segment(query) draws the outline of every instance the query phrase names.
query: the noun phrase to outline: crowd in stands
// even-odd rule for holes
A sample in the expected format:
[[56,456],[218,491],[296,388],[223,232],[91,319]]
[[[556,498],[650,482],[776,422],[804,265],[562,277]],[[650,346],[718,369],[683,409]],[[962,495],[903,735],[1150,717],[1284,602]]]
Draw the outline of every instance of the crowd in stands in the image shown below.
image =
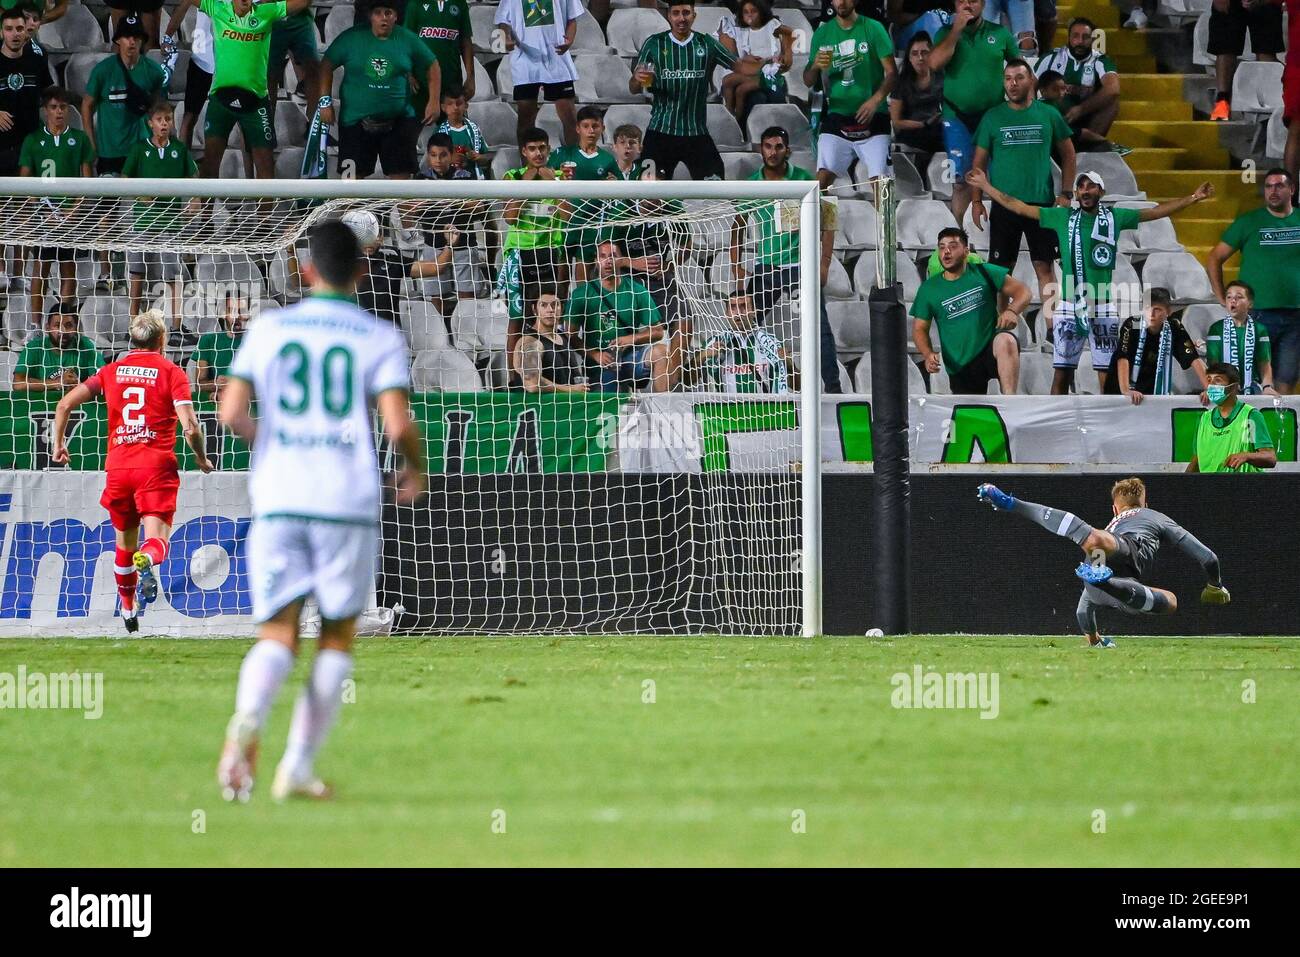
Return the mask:
[[[1290,124],[1284,164],[1262,178],[1265,206],[1236,218],[1195,276],[1166,219],[1215,195],[1209,183],[1185,197],[1154,204],[1139,193],[1111,129],[1124,110],[1120,76],[1090,20],[1071,18],[1057,47],[1055,0],[838,0],[774,10],[766,0],[709,5],[567,0],[372,0],[364,5],[236,0],[110,0],[107,11],[72,0],[0,0],[0,176],[499,178],[537,183],[537,199],[440,205],[437,215],[395,204],[391,218],[361,209],[346,216],[370,258],[361,303],[406,330],[416,357],[417,388],[781,392],[798,388],[798,233],[774,204],[743,204],[698,247],[663,221],[689,209],[679,200],[624,204],[546,199],[545,181],[671,179],[817,180],[822,190],[822,388],[831,394],[870,388],[866,299],[879,256],[894,257],[913,325],[914,391],[1109,392],[1130,396],[1205,391],[1207,361],[1236,364],[1247,391],[1290,392],[1300,374],[1300,217],[1293,205],[1300,122]],[[114,341],[114,323],[162,299],[202,392],[216,392],[250,313],[298,295],[296,255],[289,249],[272,284],[269,263],[253,264],[254,286],[224,298],[199,327],[182,319],[184,283],[204,271],[203,257],[151,249],[126,255],[10,245],[5,251],[4,375],[18,392],[68,388]],[[1284,51],[1282,10],[1300,2],[1214,0],[1207,17],[1219,88],[1211,118],[1223,120],[1247,33],[1258,61]],[[894,176],[901,193],[898,251],[876,248],[868,179]],[[191,202],[136,203],[134,229],[162,231],[201,211]],[[1279,77],[1287,121],[1300,111],[1300,61]],[[1159,8],[1128,2],[1126,28],[1144,28]],[[1224,283],[1223,263],[1240,253],[1240,280]]]

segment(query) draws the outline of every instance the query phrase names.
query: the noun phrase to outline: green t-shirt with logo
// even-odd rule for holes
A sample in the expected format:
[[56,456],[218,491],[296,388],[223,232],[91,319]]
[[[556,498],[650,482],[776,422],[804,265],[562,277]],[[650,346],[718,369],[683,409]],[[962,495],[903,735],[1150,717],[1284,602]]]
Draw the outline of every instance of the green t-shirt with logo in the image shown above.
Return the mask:
[[[777,201],[754,201],[742,203],[738,211],[751,217],[759,232],[759,239],[755,259],[760,263],[780,267],[797,265],[799,258],[800,201]],[[791,163],[787,163],[786,181],[810,181],[814,178],[810,172]],[[752,181],[764,181],[764,169],[760,168],[746,178]],[[782,211],[778,217],[778,206]]]
[[[133,144],[149,137],[149,132],[145,117],[131,113],[127,106],[126,68],[119,56],[113,55],[99,62],[92,70],[87,83],[86,93],[97,101],[95,113],[95,125],[97,152],[100,157],[118,158],[127,156]],[[153,98],[162,94],[166,82],[162,67],[147,57],[141,56],[129,73],[131,82]]]
[[64,350],[56,349],[47,334],[39,334],[24,346],[18,358],[15,370],[33,380],[50,381],[61,378],[65,369],[74,369],[80,381],[84,381],[105,365],[105,361],[90,338],[83,335],[79,337],[78,345],[72,349]]
[[209,365],[213,378],[226,375],[243,340],[243,336],[231,336],[224,331],[217,331],[200,336],[191,359],[197,363],[201,361]]
[[425,76],[435,57],[414,33],[397,25],[388,38],[376,37],[368,24],[353,27],[337,36],[324,55],[331,64],[345,68],[340,94],[342,101],[341,124],[350,126],[365,118],[387,119],[415,116],[411,101],[410,77]]
[[1245,372],[1244,358],[1247,353],[1247,324],[1236,325],[1230,316],[1211,324],[1208,331],[1205,344],[1207,365],[1225,361],[1224,335],[1233,335],[1235,339],[1234,363],[1243,377],[1244,387],[1259,386],[1263,384],[1260,377],[1262,363],[1271,363],[1271,342],[1266,328],[1258,320],[1254,324],[1253,382],[1244,382]]
[[580,284],[573,290],[565,309],[566,320],[575,327],[583,329],[587,349],[604,349],[616,338],[662,322],[659,311],[646,286],[627,276],[620,276],[614,290],[607,290],[598,279]]
[[1255,408],[1239,400],[1226,420],[1215,406],[1205,411],[1198,424],[1195,446],[1198,470],[1204,473],[1231,472],[1258,472],[1263,470],[1247,463],[1230,470],[1226,465],[1226,459],[1232,454],[1276,448],[1263,415]]
[[706,118],[710,79],[717,66],[731,67],[738,58],[712,36],[693,31],[685,43],[678,42],[669,30],[649,36],[645,41],[634,63],[652,63],[656,74],[648,91],[654,96],[648,129],[669,135],[682,136],[708,135]]
[[[150,141],[134,143],[127,157],[122,173],[125,178],[191,178],[197,175],[197,167],[187,146],[174,137],[162,148]],[[168,200],[156,198],[148,202],[137,202],[134,206],[136,228],[142,230],[175,230],[180,228],[182,211],[189,201],[176,198]]]
[[1070,138],[1071,133],[1060,112],[1035,99],[1023,110],[1014,109],[1008,102],[995,106],[985,113],[975,134],[974,144],[990,152],[988,176],[991,184],[1002,191],[1027,203],[1039,205],[1053,201],[1054,190],[1051,171],[1051,148],[1057,141]]
[[287,17],[287,4],[282,0],[256,4],[242,17],[236,14],[230,0],[200,0],[200,10],[212,19],[215,66],[211,89],[239,88],[248,90],[264,99],[268,93],[267,83],[272,24]]
[[912,305],[911,314],[914,318],[938,323],[942,355],[946,370],[951,375],[961,370],[982,353],[995,336],[997,320],[998,293],[1010,270],[990,264],[972,265],[968,263],[961,276],[950,281],[942,272],[923,281]]
[[[464,68],[461,52],[462,41],[472,37],[468,0],[408,0],[405,13],[404,26],[418,37],[439,62],[443,89],[460,88],[464,83]],[[425,77],[416,77],[423,85]]]
[[[559,215],[560,201],[555,198],[539,198],[524,200],[516,223],[508,227],[503,249],[507,251],[513,249],[531,249],[563,246],[564,223]],[[526,166],[507,171],[504,180],[523,180]],[[537,182],[538,189],[544,189],[546,181]]]
[[[562,146],[552,151],[549,162],[550,168],[560,171],[566,162],[574,164],[573,180],[581,181],[601,181],[609,179],[618,166],[613,154],[598,146],[594,154],[585,154],[577,144]],[[578,225],[590,222],[598,217],[606,203],[598,200],[574,201],[570,225]]]
[[88,138],[83,131],[70,128],[57,135],[43,127],[25,137],[20,151],[19,166],[30,170],[32,176],[79,177],[83,175],[82,165],[94,165],[95,155]]
[[1255,294],[1253,305],[1256,310],[1287,309],[1300,308],[1300,249],[1300,209],[1294,209],[1285,217],[1274,216],[1265,206],[1238,216],[1222,234],[1222,242],[1241,253],[1240,279],[1253,287]]
[[[829,112],[851,117],[879,89],[885,75],[881,57],[893,55],[893,45],[884,26],[876,20],[858,14],[849,29],[843,28],[835,16],[824,22],[815,30],[809,45],[809,55],[806,67],[811,67],[820,51],[829,46],[833,51],[831,66],[821,76]],[[888,103],[882,98],[877,112],[888,112]]]
[[[1005,62],[1022,56],[1013,35],[1004,26],[982,19],[977,24],[968,25],[959,38],[952,57],[944,70],[944,117],[951,117],[953,108],[972,114],[981,114],[1004,100],[1002,76]],[[939,30],[934,39],[934,46],[938,46],[952,30],[946,26]]]
[[[1088,299],[1095,304],[1112,301],[1111,289],[1116,262],[1119,233],[1139,227],[1140,210],[1120,207],[1110,207],[1115,226],[1114,243],[1103,242],[1096,234],[1097,215],[1080,212],[1078,231],[1082,248],[1084,280],[1094,292]],[[1074,298],[1074,253],[1071,244],[1071,215],[1077,211],[1065,207],[1053,206],[1040,209],[1040,225],[1055,232],[1058,239],[1064,293],[1068,300]]]

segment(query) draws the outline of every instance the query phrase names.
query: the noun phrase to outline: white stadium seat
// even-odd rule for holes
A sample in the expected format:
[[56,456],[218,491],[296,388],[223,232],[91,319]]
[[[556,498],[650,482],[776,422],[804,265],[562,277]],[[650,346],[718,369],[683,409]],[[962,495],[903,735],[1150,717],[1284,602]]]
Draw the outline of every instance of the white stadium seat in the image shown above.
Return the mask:
[[108,58],[111,54],[103,53],[78,53],[69,58],[65,68],[64,77],[64,85],[77,99],[77,103],[85,95],[90,75],[94,68],[99,62]]
[[721,103],[711,103],[706,106],[706,120],[708,132],[720,152],[730,151],[749,151],[749,146],[734,116]]
[[1146,259],[1143,270],[1143,283],[1149,287],[1164,287],[1169,289],[1174,299],[1179,302],[1210,302],[1214,297],[1205,270],[1198,259],[1189,253],[1154,253]]
[[699,5],[695,7],[696,19],[692,29],[696,32],[716,37],[721,19],[729,16],[734,22],[735,16],[725,6]]
[[625,104],[612,106],[606,111],[604,119],[606,144],[612,145],[613,131],[618,125],[631,124],[637,126],[645,135],[651,112],[651,106],[644,104]]
[[740,180],[748,178],[762,166],[762,158],[756,153],[737,153],[722,153],[724,168],[724,178],[728,180]]
[[579,75],[575,85],[579,101],[585,104],[646,103],[645,95],[631,93],[628,87],[631,75],[627,61],[613,54],[583,54],[575,56],[575,65]]
[[1077,173],[1081,174],[1085,171],[1096,171],[1102,176],[1106,185],[1105,200],[1110,203],[1125,198],[1146,199],[1145,194],[1139,187],[1132,171],[1118,154],[1085,152],[1077,155]]
[[93,339],[102,348],[110,351],[123,347],[126,343],[130,318],[128,302],[124,296],[92,295],[83,301],[80,314],[80,323],[82,332]]
[[1267,122],[1265,150],[1267,157],[1281,161],[1284,156],[1287,137],[1287,128],[1282,118],[1283,109],[1279,106],[1270,116]]
[[475,92],[472,102],[476,102],[497,99],[497,94],[487,69],[478,59],[474,59]]
[[[991,202],[985,199],[982,204],[985,209],[986,214],[983,221],[983,229],[976,229],[971,212],[973,205],[969,206],[964,215],[962,225],[968,235],[970,248],[978,252],[987,260],[990,238],[989,221],[988,214],[991,210]],[[937,238],[932,238],[928,247],[921,247],[932,250],[936,248]]]
[[295,102],[277,102],[275,112],[275,134],[279,148],[303,146],[310,121],[302,109]]
[[828,276],[827,282],[823,288],[827,300],[852,300],[859,297],[854,290],[846,270],[841,261],[833,256],[829,263]]
[[877,241],[877,214],[875,208],[867,202],[854,200],[842,200],[838,206],[839,226],[835,236],[835,249],[858,249],[875,248]]
[[585,13],[577,19],[577,29],[572,50],[576,56],[579,52],[588,53],[616,53],[615,49],[607,44],[604,32],[593,16],[589,13]]
[[552,151],[564,143],[565,139],[563,129],[563,124],[553,103],[543,103],[540,107],[536,120],[536,126],[544,130],[549,134]]
[[347,3],[337,3],[331,7],[324,24],[324,35],[325,47],[332,43],[337,36],[354,25],[355,12],[353,4]]
[[667,20],[657,10],[638,8],[613,10],[607,25],[606,33],[609,45],[615,48],[621,56],[636,57],[648,36],[668,30]]
[[1203,343],[1212,324],[1225,317],[1226,313],[1224,307],[1216,304],[1194,304],[1187,306],[1182,315],[1182,322],[1190,337],[1199,345]]
[[482,357],[505,349],[508,323],[508,316],[504,302],[497,300],[459,300],[451,317],[451,330],[452,340],[457,349]]
[[869,354],[863,354],[858,361],[853,374],[853,394],[870,395],[872,390],[871,373],[871,363]]
[[491,101],[475,102],[470,111],[470,116],[479,127],[486,141],[493,146],[516,145],[517,127],[518,117],[513,107],[506,103]]
[[[895,269],[897,281],[902,284],[904,302],[910,302],[914,300],[921,283],[914,260],[903,251],[895,251]],[[875,285],[878,251],[868,250],[859,257],[855,265],[853,275],[853,284],[859,295],[866,298]]]
[[809,148],[812,142],[809,122],[800,109],[792,104],[764,104],[753,107],[747,119],[747,126],[750,142],[756,145],[760,142],[762,131],[771,126],[783,127],[789,135],[791,147]]
[[939,230],[957,225],[951,210],[947,204],[929,198],[900,199],[897,209],[896,219],[898,240],[905,249],[930,251],[935,248]]
[[51,50],[108,50],[109,46],[103,28],[93,13],[80,2],[74,2],[69,5],[63,17],[56,21],[42,24],[38,32],[38,40],[42,47]]
[[301,177],[302,165],[305,149],[300,146],[282,147],[275,157],[275,173],[277,179],[297,179]]
[[504,53],[504,47],[498,40],[498,48],[494,49],[493,35],[499,29],[495,25],[495,20],[497,9],[497,4],[470,4],[470,19],[474,50],[479,53]]
[[841,355],[856,356],[863,354],[870,348],[870,317],[867,302],[859,301],[828,301],[826,305],[827,317],[835,340],[837,352]]
[[13,351],[0,351],[0,393],[12,391],[14,374],[19,356]]
[[403,320],[411,348],[416,352],[434,350],[451,349],[452,345],[447,326],[438,309],[430,303],[420,300],[413,300],[401,303]]
[[1239,64],[1233,78],[1231,101],[1231,111],[1250,114],[1254,118],[1266,115],[1282,105],[1282,85],[1283,63],[1276,62],[1246,61]]
[[1149,254],[1155,252],[1183,252],[1184,248],[1177,238],[1175,227],[1169,218],[1162,218],[1141,223],[1137,231],[1138,237],[1138,246],[1142,254]]
[[443,349],[417,353],[411,372],[413,389],[417,392],[486,392],[482,379],[470,358],[463,353],[450,349]]

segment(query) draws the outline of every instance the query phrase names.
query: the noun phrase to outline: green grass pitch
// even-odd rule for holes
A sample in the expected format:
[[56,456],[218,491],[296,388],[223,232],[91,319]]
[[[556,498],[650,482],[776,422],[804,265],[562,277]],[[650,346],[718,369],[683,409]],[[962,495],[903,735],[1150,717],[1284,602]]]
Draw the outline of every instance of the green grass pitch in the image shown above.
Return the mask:
[[[258,789],[249,805],[226,805],[217,794],[213,771],[246,640],[24,640],[0,642],[0,672],[103,672],[105,713],[96,721],[71,711],[0,709],[0,866],[35,865],[1296,865],[1300,859],[1300,761],[1295,760],[1300,646],[1294,639],[1123,639],[1115,651],[1090,651],[1073,638],[923,637],[904,639],[579,638],[367,638],[358,647],[354,703],[347,703],[317,768],[339,791],[333,803],[275,805],[266,794],[307,656],[280,698],[264,739]],[[901,710],[891,706],[891,676],[919,665],[942,672],[987,672],[999,675],[999,715],[987,721],[974,710]]]

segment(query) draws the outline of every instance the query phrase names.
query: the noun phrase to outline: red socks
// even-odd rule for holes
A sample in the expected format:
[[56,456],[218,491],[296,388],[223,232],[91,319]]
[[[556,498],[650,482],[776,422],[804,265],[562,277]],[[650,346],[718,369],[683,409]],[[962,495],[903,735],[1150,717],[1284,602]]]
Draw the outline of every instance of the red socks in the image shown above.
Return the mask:
[[140,546],[139,551],[143,552],[149,556],[153,565],[158,566],[166,559],[169,549],[169,544],[166,540],[157,538],[149,538]]
[[138,576],[133,564],[133,551],[122,548],[115,548],[115,559],[114,572],[123,611],[131,611],[134,607]]

